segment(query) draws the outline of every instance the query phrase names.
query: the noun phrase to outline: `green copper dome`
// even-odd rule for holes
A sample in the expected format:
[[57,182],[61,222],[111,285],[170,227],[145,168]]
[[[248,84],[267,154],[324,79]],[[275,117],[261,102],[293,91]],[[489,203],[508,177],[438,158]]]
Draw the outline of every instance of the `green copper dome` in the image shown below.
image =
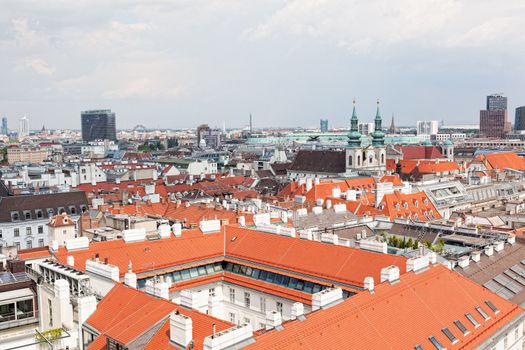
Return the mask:
[[451,140],[448,139],[444,141],[444,145],[447,146],[453,146],[453,144]]
[[433,146],[431,141],[428,139],[423,142],[423,146]]

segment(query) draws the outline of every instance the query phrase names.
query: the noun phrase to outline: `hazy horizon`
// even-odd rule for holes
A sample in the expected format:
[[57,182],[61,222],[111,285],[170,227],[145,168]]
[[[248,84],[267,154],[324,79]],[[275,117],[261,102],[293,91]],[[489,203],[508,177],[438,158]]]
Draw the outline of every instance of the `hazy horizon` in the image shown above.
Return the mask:
[[484,0],[465,0],[333,1],[303,0],[250,2],[238,0],[208,1],[101,1],[53,2],[3,1],[0,17],[0,58],[2,77],[0,116],[7,116],[10,128],[16,131],[19,118],[27,114],[32,129],[80,128],[80,110],[112,109],[117,115],[117,129],[127,129],[141,123],[149,128],[191,128],[205,122],[211,126],[232,128],[247,126],[249,113],[253,114],[255,127],[317,127],[320,118],[327,118],[331,127],[347,127],[355,96],[360,122],[371,122],[375,114],[375,99],[380,98],[384,125],[388,126],[394,113],[396,125],[415,125],[416,120],[444,120],[446,124],[476,124],[487,94],[503,92],[509,99],[508,119],[514,123],[514,108],[525,104],[523,81],[525,74],[525,36],[519,34],[525,13],[525,2],[518,0],[499,2]]

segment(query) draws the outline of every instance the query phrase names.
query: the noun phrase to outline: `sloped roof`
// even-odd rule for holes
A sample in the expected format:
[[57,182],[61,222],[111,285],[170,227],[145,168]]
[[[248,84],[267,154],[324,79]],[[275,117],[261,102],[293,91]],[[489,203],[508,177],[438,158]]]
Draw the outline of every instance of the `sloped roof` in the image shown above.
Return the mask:
[[370,252],[352,248],[287,237],[279,236],[239,227],[227,226],[227,256],[231,258],[237,258],[318,277],[325,278],[355,286],[363,286],[365,276],[372,276],[379,281],[381,268],[391,265],[397,265],[403,274],[405,270],[406,258],[399,256]]
[[184,309],[167,300],[155,297],[121,284],[116,284],[97,306],[96,310],[85,322],[102,334],[94,342],[88,349],[102,349],[101,345],[105,342],[105,337],[109,337],[123,344],[128,344],[155,325],[162,323],[160,328],[149,341],[145,348],[150,350],[171,348],[170,343],[169,324],[169,315],[176,310],[192,319],[194,349],[202,349],[204,338],[212,334],[212,324],[216,325],[217,332],[230,328],[233,324],[201,313],[197,311]]
[[403,159],[428,159],[443,158],[443,155],[439,147],[433,146],[418,146],[412,145],[410,146],[402,146],[401,151],[403,155]]
[[483,160],[488,169],[506,169],[506,168],[518,170],[525,170],[525,159],[519,156],[513,152],[499,152],[497,153],[492,153],[481,155],[475,158],[477,159],[479,158]]
[[[425,349],[435,349],[428,337],[433,336],[448,349],[473,349],[499,330],[501,326],[523,313],[523,309],[503,299],[460,275],[438,264],[421,274],[409,273],[402,276],[400,282],[394,285],[386,284],[377,285],[374,294],[364,291],[331,308],[310,313],[305,320],[285,323],[283,330],[264,333],[256,337],[256,342],[247,346],[246,349],[284,349],[288,350],[305,349],[412,349],[419,344]],[[454,320],[460,320],[470,333],[465,337],[454,324]],[[441,330],[446,326],[459,341],[453,344]],[[464,316],[468,312],[481,324],[477,329]],[[496,314],[484,303],[488,299],[501,311]],[[490,317],[486,322],[476,310],[479,305]]]
[[320,150],[299,150],[289,169],[291,171],[318,173],[340,174],[346,172],[346,156],[344,151]]

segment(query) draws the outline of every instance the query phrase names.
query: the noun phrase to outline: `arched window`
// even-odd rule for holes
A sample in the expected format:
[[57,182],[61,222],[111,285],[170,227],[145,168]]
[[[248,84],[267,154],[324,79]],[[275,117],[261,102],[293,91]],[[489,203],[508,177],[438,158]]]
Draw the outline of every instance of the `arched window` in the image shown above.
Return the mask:
[[381,164],[384,164],[385,163],[384,154],[381,154]]
[[353,158],[350,154],[348,161],[349,166],[350,166],[354,165],[352,164],[353,162]]
[[369,157],[369,164],[372,164],[373,162],[373,157],[371,154]]
[[357,160],[357,165],[360,166],[361,166],[361,157],[362,156],[358,155]]

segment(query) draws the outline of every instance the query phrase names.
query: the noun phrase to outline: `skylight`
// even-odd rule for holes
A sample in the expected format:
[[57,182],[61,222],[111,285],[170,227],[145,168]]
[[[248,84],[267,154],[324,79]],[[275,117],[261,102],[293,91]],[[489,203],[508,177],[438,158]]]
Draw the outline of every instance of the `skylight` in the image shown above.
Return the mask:
[[452,332],[446,327],[442,329],[442,331],[447,337],[451,342],[453,344],[454,344],[459,341],[458,340]]
[[462,332],[464,336],[468,335],[470,333],[466,327],[465,327],[461,321],[457,320],[455,320],[454,323],[458,329]]
[[479,306],[477,306],[476,309],[481,316],[482,316],[485,321],[486,321],[490,319],[490,316]]
[[475,328],[478,328],[480,325],[478,321],[471,315],[473,314],[467,313],[466,312],[465,316],[471,323]]
[[490,300],[486,300],[485,303],[494,313],[494,314],[498,314],[500,311]]
[[431,343],[435,346],[436,349],[441,350],[445,350],[446,348],[433,336],[431,336],[427,339],[429,339]]

